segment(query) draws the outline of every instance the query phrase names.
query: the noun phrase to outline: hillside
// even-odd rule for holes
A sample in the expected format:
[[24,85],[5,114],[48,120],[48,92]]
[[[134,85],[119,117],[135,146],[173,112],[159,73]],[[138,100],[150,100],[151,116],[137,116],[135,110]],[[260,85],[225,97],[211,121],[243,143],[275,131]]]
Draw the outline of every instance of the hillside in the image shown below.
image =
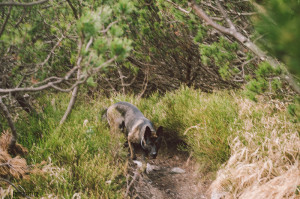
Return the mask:
[[[276,0],[234,0],[230,1],[212,0],[119,0],[112,1],[73,0],[2,0],[0,6],[0,198],[189,198],[210,198],[214,199],[229,198],[299,198],[300,180],[299,156],[300,152],[299,129],[300,125],[300,2]],[[148,152],[154,157],[160,147],[157,159],[144,161],[140,154],[135,161],[133,148]],[[119,101],[126,101],[136,106],[149,120],[145,119],[134,106],[122,103],[104,114],[107,108]],[[126,115],[130,114],[128,121],[114,114]],[[129,136],[115,132],[116,128],[127,132]],[[116,126],[111,130],[105,116]],[[129,150],[133,158],[128,157]]]
[[[161,125],[165,128],[163,146],[156,161],[150,163],[161,168],[149,174],[140,174],[152,181],[161,179],[161,183],[157,188],[164,192],[169,189],[173,196],[169,194],[170,198],[182,198],[189,193],[180,192],[179,186],[165,187],[168,179],[182,180],[184,184],[189,184],[203,196],[220,194],[229,197],[251,194],[250,198],[259,195],[263,195],[267,198],[297,198],[297,186],[299,186],[299,178],[296,174],[299,170],[299,123],[292,123],[293,118],[287,113],[287,105],[277,100],[267,100],[263,98],[258,102],[253,102],[239,94],[220,92],[209,94],[196,90],[183,87],[179,90],[162,95],[154,94],[148,98],[138,99],[134,96],[117,95],[110,98],[105,98],[98,96],[80,98],[68,121],[62,126],[57,126],[67,102],[66,95],[50,95],[40,98],[39,102],[43,117],[43,121],[28,117],[17,123],[17,128],[23,130],[20,136],[19,143],[28,148],[29,152],[26,159],[28,165],[32,165],[29,173],[20,180],[12,181],[22,186],[26,193],[34,193],[34,197],[69,198],[119,198],[124,196],[133,170],[136,166],[127,159],[127,149],[123,148],[124,138],[121,134],[111,134],[105,121],[102,121],[100,113],[105,108],[117,101],[128,101],[138,106],[141,110],[156,126]],[[185,174],[171,174],[165,169],[179,167],[187,170]],[[142,194],[131,186],[132,194]],[[2,181],[2,186],[13,190]],[[252,192],[253,189],[261,191]],[[189,192],[188,187],[184,191]],[[276,189],[271,188],[276,185]]]

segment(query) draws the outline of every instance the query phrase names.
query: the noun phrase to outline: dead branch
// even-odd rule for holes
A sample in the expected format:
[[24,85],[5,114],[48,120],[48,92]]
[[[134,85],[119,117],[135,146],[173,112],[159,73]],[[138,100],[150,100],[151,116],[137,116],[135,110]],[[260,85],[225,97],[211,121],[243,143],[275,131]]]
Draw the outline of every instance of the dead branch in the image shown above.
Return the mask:
[[110,23],[107,27],[107,28],[99,32],[102,33],[106,33],[111,27],[112,26],[118,22],[119,21],[114,21]]
[[149,78],[148,80],[149,72],[149,68],[148,68],[145,73],[145,76],[143,85],[143,89],[139,95],[138,95],[137,99],[140,99],[142,97],[146,90],[148,85],[148,82]]
[[10,17],[11,9],[12,11],[12,6],[10,6],[6,17],[4,23],[3,23],[1,28],[0,31],[0,38],[3,33],[5,29],[6,23],[7,25],[8,20]]
[[124,81],[125,76],[123,75],[121,70],[119,69],[121,68],[117,68],[117,72],[118,71],[121,83],[122,89],[123,94],[125,94],[125,90]]
[[236,27],[235,26],[231,20],[228,16],[226,12],[220,3],[219,0],[217,0],[216,3],[220,12],[221,12],[225,19],[225,20],[229,26],[229,28],[235,31],[236,31]]
[[7,120],[12,132],[12,136],[9,146],[9,151],[14,151],[11,149],[15,148],[16,143],[18,135],[14,124],[12,118],[12,117],[8,109],[4,103],[3,104],[2,97],[0,97],[0,106],[3,112],[6,119]]
[[[75,103],[77,96],[78,89],[78,85],[73,89],[71,98],[68,106],[63,117],[62,118],[60,122],[60,125],[62,125],[65,121],[70,113]],[[78,70],[78,74],[80,74],[80,70]]]
[[12,1],[10,2],[6,2],[0,3],[0,7],[3,6],[20,6],[27,7],[36,5],[45,3],[49,1],[50,0],[43,0],[34,2],[26,3],[21,3]]
[[71,8],[73,12],[76,19],[79,19],[76,8],[74,7],[70,0],[67,0],[67,2]]
[[183,12],[186,14],[188,14],[193,10],[188,11],[182,8],[178,5],[170,0],[165,0],[170,3],[174,6],[174,7]]
[[65,39],[65,37],[63,34],[62,36],[62,37],[58,39],[57,43],[55,44],[46,58],[40,65],[40,67],[44,66],[48,61],[53,53],[54,53],[55,50],[60,44],[64,37]]
[[26,198],[31,199],[30,197],[26,195],[26,193],[18,188],[18,187],[8,180],[0,177],[0,181],[6,182],[7,183],[14,187],[17,191],[18,193],[22,194],[22,196]]
[[125,195],[125,199],[128,195],[130,190],[134,183],[135,181],[136,183],[136,181],[140,175],[138,171],[135,171],[134,174],[134,176],[133,176],[131,181],[127,187]]
[[[78,85],[73,89],[71,98],[69,104],[65,113],[60,122],[60,125],[62,125],[67,118],[71,111],[74,105],[76,100],[79,87]],[[83,42],[84,37],[79,40],[78,54],[77,67],[78,67],[77,76],[77,80],[80,80],[81,72],[81,66],[82,56],[81,54]],[[93,37],[91,37],[86,47],[85,51],[87,51],[90,46],[91,45],[93,41]]]

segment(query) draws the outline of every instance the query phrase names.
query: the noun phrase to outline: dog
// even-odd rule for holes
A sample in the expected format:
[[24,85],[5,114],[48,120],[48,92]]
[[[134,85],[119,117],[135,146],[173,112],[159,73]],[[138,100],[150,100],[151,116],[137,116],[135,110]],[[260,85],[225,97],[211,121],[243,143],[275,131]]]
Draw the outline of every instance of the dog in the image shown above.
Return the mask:
[[135,152],[138,147],[142,149],[143,153],[143,160],[147,155],[154,159],[156,158],[159,149],[161,144],[163,131],[163,127],[161,125],[156,131],[150,120],[146,118],[138,108],[132,104],[125,102],[117,102],[106,109],[106,113],[104,116],[107,120],[111,130],[115,132],[120,130],[122,132],[126,135],[130,151],[130,155],[131,159],[135,160],[136,156]]

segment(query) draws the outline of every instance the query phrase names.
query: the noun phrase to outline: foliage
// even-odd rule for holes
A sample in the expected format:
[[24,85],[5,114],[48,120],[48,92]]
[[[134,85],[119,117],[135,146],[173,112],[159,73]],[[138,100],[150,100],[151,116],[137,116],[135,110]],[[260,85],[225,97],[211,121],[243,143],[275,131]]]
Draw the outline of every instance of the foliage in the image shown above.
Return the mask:
[[275,0],[263,1],[265,11],[261,13],[261,17],[255,20],[256,28],[264,37],[265,41],[264,46],[271,54],[275,56],[286,64],[292,74],[293,74],[300,79],[300,57],[299,59],[300,50],[299,46],[300,42],[299,36],[300,32],[300,2],[295,0],[290,1]]
[[248,83],[246,84],[246,88],[245,92],[247,96],[251,99],[255,101],[257,101],[256,96],[258,94],[262,94],[268,91],[269,94],[273,94],[274,96],[279,95],[282,88],[282,82],[279,78],[278,76],[282,73],[279,67],[275,69],[272,67],[266,62],[261,62],[258,67],[255,71],[256,76],[255,77],[250,79]]
[[[77,81],[85,82],[90,75],[97,76],[100,69],[104,72],[104,67],[111,65],[113,60],[122,61],[127,57],[131,49],[131,41],[126,38],[122,29],[129,20],[127,16],[134,10],[132,3],[125,0],[120,1],[110,2],[105,1],[100,3],[70,1],[60,2],[49,2],[45,4],[33,6],[26,8],[21,6],[17,7],[0,7],[4,14],[1,18],[9,20],[3,32],[0,36],[2,45],[0,52],[3,56],[0,61],[2,66],[0,72],[1,84],[1,88],[15,88],[18,84],[20,88],[36,87],[46,84],[60,78],[69,74],[72,76],[65,79],[71,85],[76,83],[76,75],[68,71],[77,66],[79,70],[77,77]],[[68,87],[63,84],[58,84],[55,88],[59,87],[63,89]],[[92,78],[89,78],[89,84],[94,85]]]
[[[155,93],[148,98],[138,98],[133,95],[124,95],[120,94],[106,98],[100,95],[93,97],[88,96],[80,97],[68,121],[62,126],[57,126],[64,109],[68,103],[66,94],[50,94],[38,99],[40,106],[38,110],[43,111],[43,123],[28,115],[20,115],[25,120],[17,120],[17,129],[21,133],[19,142],[31,150],[26,162],[41,168],[44,172],[31,175],[30,179],[24,179],[21,185],[28,192],[38,192],[40,197],[71,197],[77,194],[84,198],[97,198],[101,197],[116,198],[121,197],[126,185],[125,181],[126,157],[127,150],[123,149],[124,137],[119,135],[110,134],[108,126],[102,119],[101,114],[105,108],[118,101],[127,101],[134,104],[153,122],[156,127],[162,125],[164,129],[164,135],[163,148],[176,146],[181,150],[192,152],[193,156],[202,167],[203,171],[215,171],[230,158],[230,145],[232,136],[238,136],[241,131],[246,131],[249,126],[247,121],[252,120],[255,124],[255,128],[263,139],[264,135],[265,116],[277,115],[283,122],[283,118],[294,119],[286,114],[286,110],[272,104],[269,109],[264,109],[266,102],[253,103],[243,98],[238,94],[230,94],[224,91],[208,94],[195,89],[182,86],[179,90],[162,95]],[[246,111],[247,107],[244,101],[252,104],[252,111],[245,117],[238,114],[242,111]],[[298,123],[291,124],[294,128]],[[187,145],[180,145],[183,141]]]

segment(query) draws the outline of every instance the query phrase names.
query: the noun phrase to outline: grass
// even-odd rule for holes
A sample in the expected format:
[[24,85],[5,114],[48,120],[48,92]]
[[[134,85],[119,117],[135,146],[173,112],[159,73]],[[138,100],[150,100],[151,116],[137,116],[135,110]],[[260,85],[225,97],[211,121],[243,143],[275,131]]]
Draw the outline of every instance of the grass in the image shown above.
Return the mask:
[[238,129],[237,134],[232,135],[230,141],[231,156],[218,172],[217,177],[210,188],[211,197],[221,196],[224,198],[262,198],[271,199],[276,198],[280,199],[285,198],[299,198],[300,172],[300,152],[299,123],[292,123],[292,119],[286,113],[287,105],[279,101],[254,103],[246,99],[236,98],[236,101],[239,106],[239,117],[243,123],[242,128]]
[[[68,104],[69,95],[63,94],[56,94],[48,95],[39,99],[39,111],[43,110],[43,119],[30,118],[26,115],[19,115],[22,119],[17,121],[17,127],[20,134],[19,142],[31,150],[26,158],[28,163],[35,165],[42,171],[31,174],[30,179],[22,180],[21,185],[27,192],[38,192],[38,197],[65,198],[70,198],[77,196],[83,198],[122,198],[126,187],[126,178],[127,164],[126,160],[127,150],[123,149],[124,137],[110,134],[107,124],[102,121],[100,113],[106,108],[117,101],[127,101],[134,104],[157,126],[164,126],[164,147],[171,147],[175,144],[184,142],[186,145],[178,145],[180,149],[190,151],[197,162],[203,166],[201,172],[218,171],[215,192],[226,190],[228,195],[238,192],[240,181],[226,175],[226,169],[233,157],[238,158],[241,152],[249,147],[253,150],[263,150],[261,154],[257,153],[266,160],[269,155],[262,145],[271,136],[279,137],[290,130],[294,131],[298,123],[289,123],[288,128],[281,129],[278,134],[272,134],[273,122],[277,128],[286,125],[289,119],[286,113],[286,105],[275,105],[265,108],[269,103],[256,103],[247,101],[241,95],[223,91],[208,94],[194,89],[182,86],[178,91],[169,92],[162,96],[156,93],[146,98],[138,99],[132,95],[115,95],[108,99],[100,96],[84,96],[79,98],[70,116],[64,125],[58,126],[60,120]],[[235,188],[230,188],[228,183],[222,181],[224,175],[235,183]],[[235,162],[243,162],[243,156]],[[237,165],[233,164],[229,168],[237,168]],[[292,139],[288,137],[283,143]],[[268,119],[276,117],[275,121]]]
[[[70,117],[63,126],[58,126],[59,121],[68,103],[66,96],[62,94],[48,97],[53,98],[52,104],[44,99],[40,99],[44,103],[43,121],[33,121],[30,126],[26,120],[18,124],[18,129],[25,128],[27,133],[22,134],[20,142],[31,149],[27,158],[29,163],[33,164],[37,164],[43,161],[47,161],[46,170],[51,172],[32,174],[30,180],[23,181],[22,186],[27,191],[38,193],[38,197],[44,196],[45,197],[71,198],[75,195],[85,198],[120,198],[125,182],[124,172],[126,172],[126,155],[122,149],[123,138],[119,136],[111,136],[105,123],[100,121],[99,110],[105,106],[94,99],[92,103],[85,103],[91,101],[92,99],[83,98],[79,100]],[[37,133],[39,138],[34,137]],[[34,136],[33,140],[29,140]]]

